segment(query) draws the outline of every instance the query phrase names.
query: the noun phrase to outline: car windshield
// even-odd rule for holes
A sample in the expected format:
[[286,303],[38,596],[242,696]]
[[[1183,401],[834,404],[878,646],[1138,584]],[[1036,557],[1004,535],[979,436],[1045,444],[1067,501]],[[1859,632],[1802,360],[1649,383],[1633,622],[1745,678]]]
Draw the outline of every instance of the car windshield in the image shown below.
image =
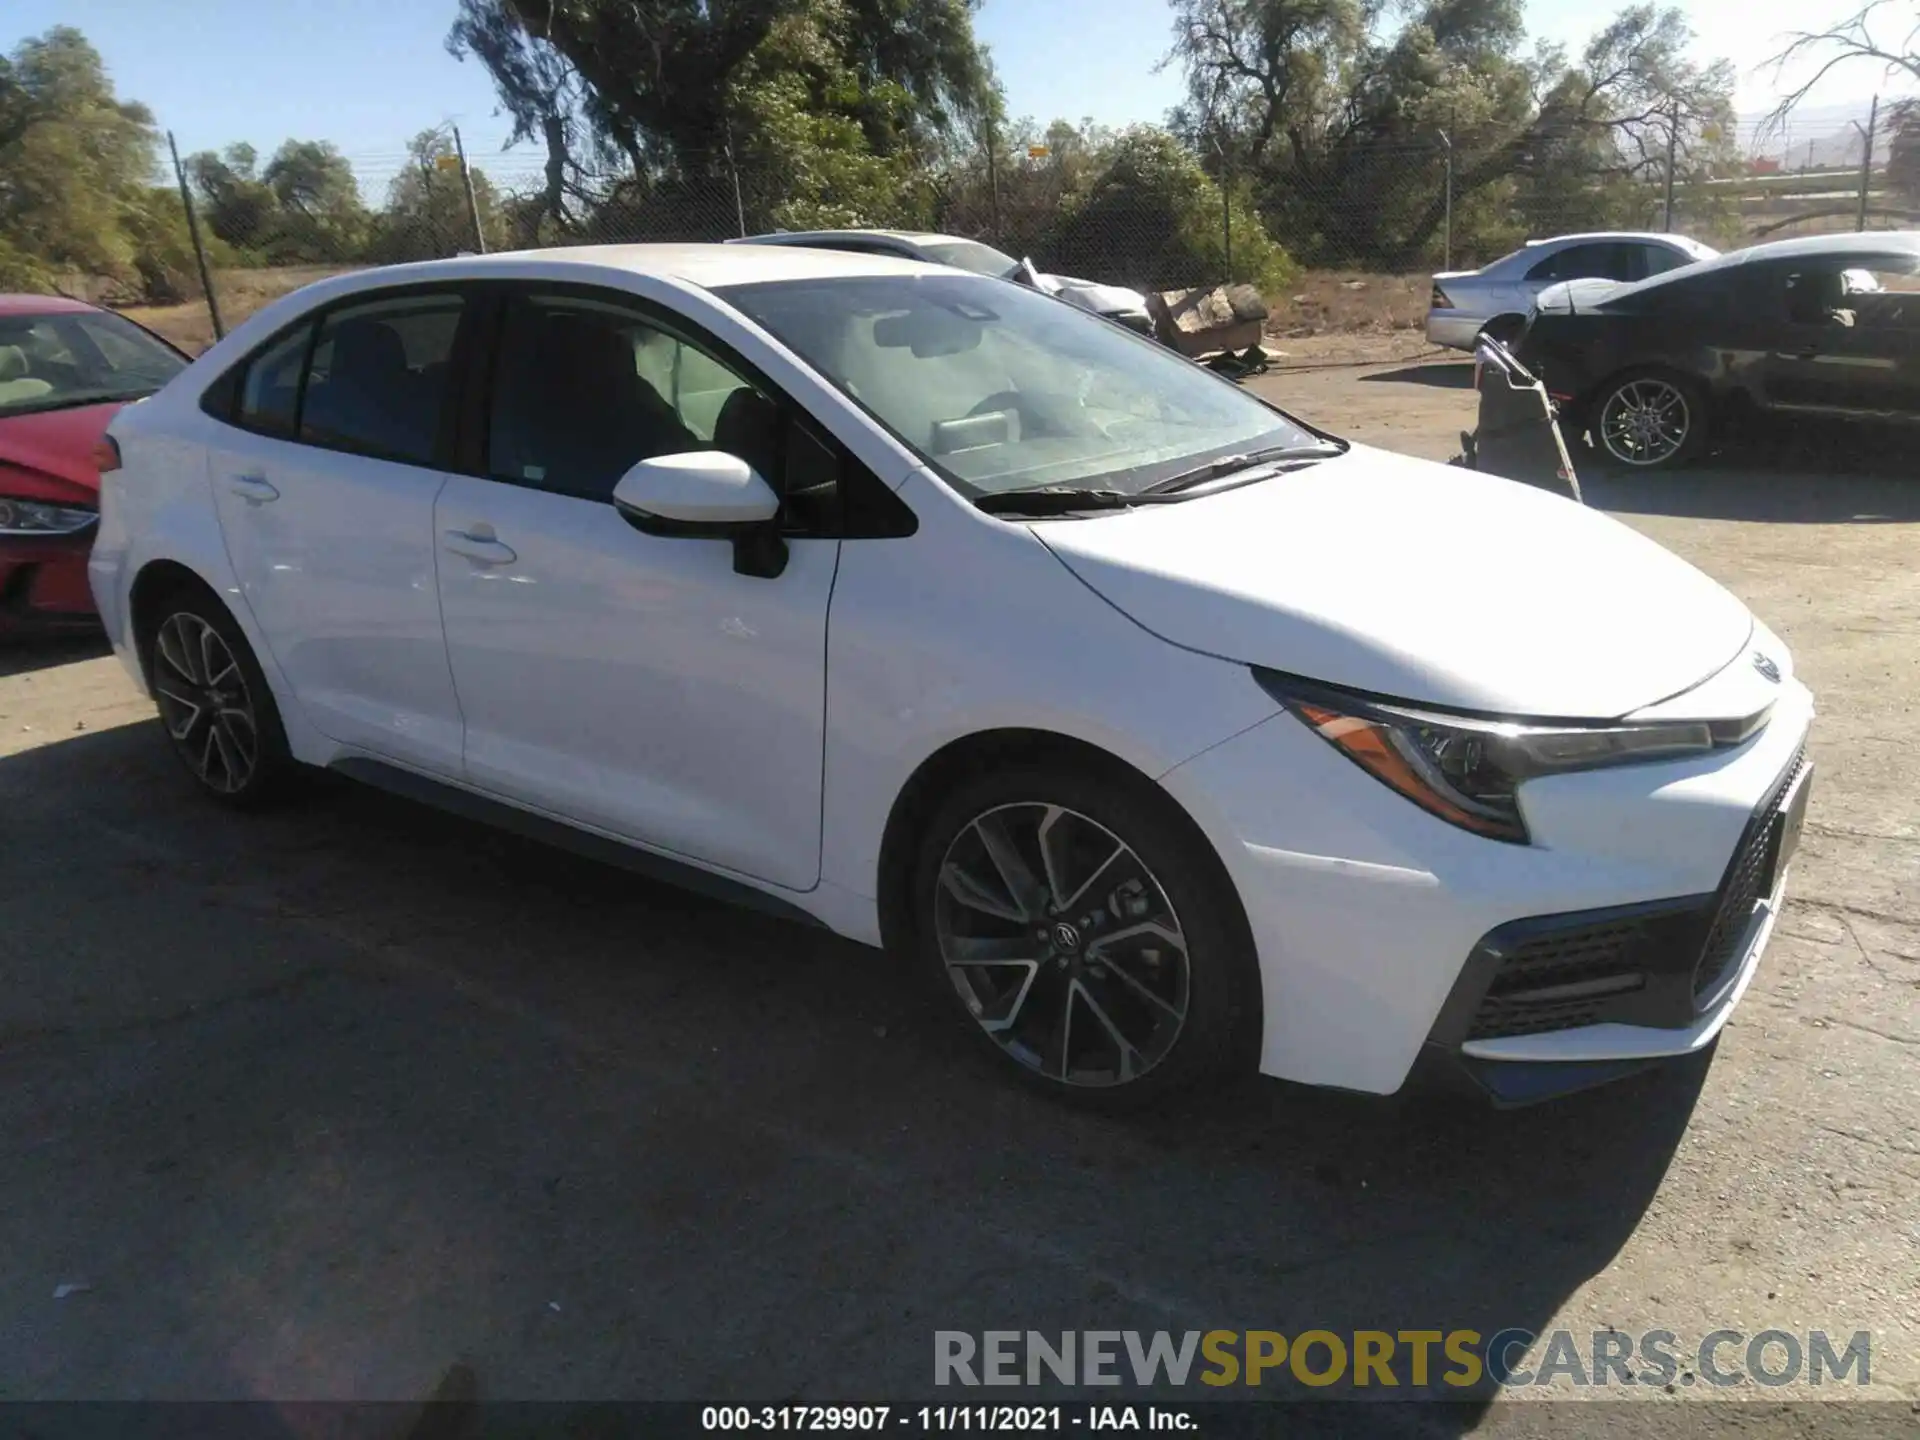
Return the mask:
[[938,263],[1001,279],[1010,278],[1019,268],[1020,262],[990,246],[974,241],[957,240],[925,242],[919,247],[928,258]]
[[970,275],[932,273],[781,281],[726,287],[722,296],[779,338],[968,496],[1063,486],[1136,494],[1225,456],[1323,444],[1318,437],[1205,368],[1128,331],[1035,292]]
[[135,324],[108,312],[72,311],[31,314],[0,314],[0,417],[136,399],[153,393],[187,365],[187,360]]

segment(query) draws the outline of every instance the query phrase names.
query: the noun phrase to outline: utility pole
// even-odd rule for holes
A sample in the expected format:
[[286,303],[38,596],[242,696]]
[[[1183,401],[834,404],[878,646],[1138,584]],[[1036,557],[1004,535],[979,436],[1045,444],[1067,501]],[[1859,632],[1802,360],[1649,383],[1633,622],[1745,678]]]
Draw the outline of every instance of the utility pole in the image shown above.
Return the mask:
[[451,128],[473,234],[476,252],[482,254],[487,252],[475,191],[458,127],[456,125]]
[[[1873,152],[1877,122],[1877,106],[1878,98],[1877,93],[1872,100],[1869,122],[1862,133],[1864,142],[1862,159],[1856,232],[1864,232],[1868,215]],[[1860,128],[1857,121],[1853,123],[1856,129]]]
[[1670,233],[1673,228],[1674,195],[1679,113],[1678,100],[1670,102],[1668,113],[1669,127],[1667,147],[1663,231]]
[[216,340],[224,338],[224,328],[215,290],[211,278],[192,195],[179,156],[173,133],[169,129],[167,137],[177,180],[185,211],[188,227],[212,327]]
[[1445,172],[1443,262],[1443,270],[1451,270],[1451,244],[1454,177],[1453,170],[1454,165],[1453,144],[1448,131],[1442,130],[1438,132],[1444,148],[1444,168]]

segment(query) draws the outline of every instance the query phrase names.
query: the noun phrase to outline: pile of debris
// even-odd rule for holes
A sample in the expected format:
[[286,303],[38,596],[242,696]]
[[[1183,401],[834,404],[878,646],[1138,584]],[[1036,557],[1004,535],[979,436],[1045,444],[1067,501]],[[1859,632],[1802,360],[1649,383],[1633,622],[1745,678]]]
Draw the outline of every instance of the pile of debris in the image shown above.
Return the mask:
[[1266,370],[1269,359],[1260,342],[1270,312],[1260,292],[1252,285],[1238,284],[1155,292],[1147,295],[1147,307],[1160,342],[1235,379]]

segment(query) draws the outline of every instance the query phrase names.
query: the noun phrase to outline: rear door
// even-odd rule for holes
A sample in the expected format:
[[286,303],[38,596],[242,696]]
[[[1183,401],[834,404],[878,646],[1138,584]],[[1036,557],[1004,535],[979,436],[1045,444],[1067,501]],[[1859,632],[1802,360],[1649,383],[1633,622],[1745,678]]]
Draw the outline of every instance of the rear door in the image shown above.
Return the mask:
[[458,290],[437,288],[356,299],[286,331],[248,360],[232,391],[232,409],[209,451],[210,476],[225,541],[245,599],[306,717],[324,736],[376,755],[449,776],[460,773],[462,727],[443,642],[436,582],[433,505],[446,477],[440,461],[452,420],[450,361],[466,304]]

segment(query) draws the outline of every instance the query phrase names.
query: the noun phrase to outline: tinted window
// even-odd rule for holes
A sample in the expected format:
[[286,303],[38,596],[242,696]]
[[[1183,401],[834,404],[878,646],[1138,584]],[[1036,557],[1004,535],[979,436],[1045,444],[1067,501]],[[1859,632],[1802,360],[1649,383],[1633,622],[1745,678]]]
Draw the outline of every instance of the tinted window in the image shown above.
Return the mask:
[[272,343],[246,364],[236,419],[242,426],[270,434],[291,435],[294,431],[300,374],[312,328],[303,324]]
[[783,411],[731,368],[621,306],[568,297],[530,296],[510,303],[494,375],[489,430],[489,468],[496,477],[590,499],[605,500],[626,470],[640,460],[711,447],[737,454],[776,485],[781,472]]
[[1634,267],[1637,258],[1630,253],[1639,247],[1609,242],[1570,245],[1538,263],[1528,273],[1528,280],[1563,280],[1581,278],[1601,278],[1624,281],[1640,278]]
[[324,317],[308,371],[300,413],[301,441],[421,465],[432,465],[449,390],[449,364],[462,304],[457,295],[417,295],[385,299],[332,311]]
[[1694,257],[1659,246],[1645,245],[1637,248],[1641,251],[1642,276],[1650,277],[1694,262]]

